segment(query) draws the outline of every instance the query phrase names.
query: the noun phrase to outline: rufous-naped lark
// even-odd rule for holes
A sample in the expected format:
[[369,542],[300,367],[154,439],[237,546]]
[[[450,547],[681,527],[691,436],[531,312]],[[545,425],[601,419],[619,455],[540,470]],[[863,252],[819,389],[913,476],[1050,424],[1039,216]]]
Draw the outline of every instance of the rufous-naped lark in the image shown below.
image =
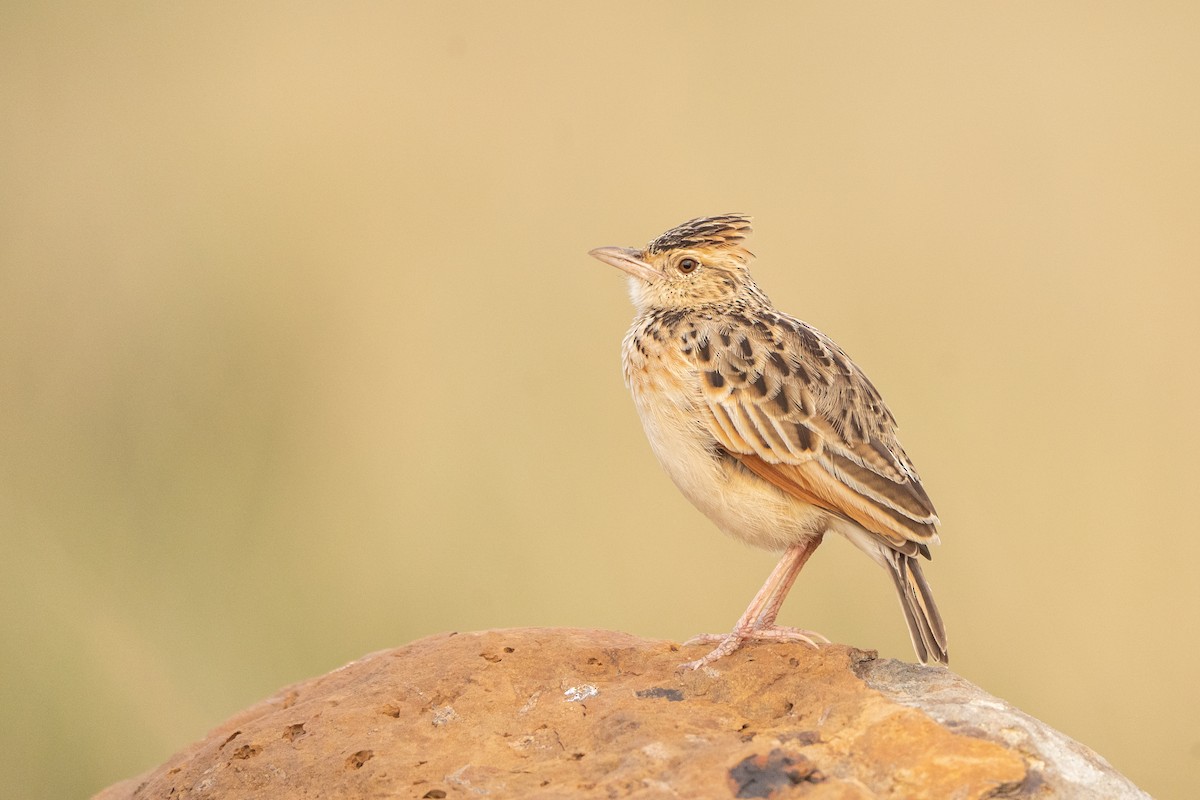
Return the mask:
[[688,643],[717,642],[717,648],[685,666],[699,668],[735,651],[747,640],[829,641],[815,632],[774,625],[781,604],[804,564],[829,530],[842,534],[885,569],[894,582],[919,660],[947,663],[946,633],[919,561],[938,540],[938,516],[897,436],[895,419],[866,375],[832,339],[813,327],[775,309],[747,270],[753,255],[743,245],[752,228],[747,216],[731,214],[690,220],[656,238],[643,248],[600,247],[589,254],[626,272],[636,316],[623,342],[623,373],[653,451],[679,490],[723,531],[746,542],[784,554],[731,633],[697,637]]

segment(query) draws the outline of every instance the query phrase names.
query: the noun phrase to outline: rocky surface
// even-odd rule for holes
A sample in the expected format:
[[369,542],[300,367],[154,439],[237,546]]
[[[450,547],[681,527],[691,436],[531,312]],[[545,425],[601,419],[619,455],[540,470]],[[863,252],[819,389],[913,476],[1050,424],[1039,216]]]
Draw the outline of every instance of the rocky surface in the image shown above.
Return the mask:
[[606,631],[565,629],[514,629],[432,636],[397,649],[374,653],[321,677],[292,686],[234,717],[151,772],[107,788],[97,798],[437,798],[478,796],[500,798],[1011,798],[1146,798],[1098,755],[940,667],[914,666],[844,646],[752,645],[700,672],[676,672],[677,665],[703,650]]

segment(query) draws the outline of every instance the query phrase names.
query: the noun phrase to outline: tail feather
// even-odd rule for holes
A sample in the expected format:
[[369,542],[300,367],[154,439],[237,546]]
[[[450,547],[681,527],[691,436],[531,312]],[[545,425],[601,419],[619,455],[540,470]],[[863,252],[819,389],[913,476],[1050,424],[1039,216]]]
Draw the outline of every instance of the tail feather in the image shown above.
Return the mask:
[[898,593],[915,650],[922,663],[934,662],[948,664],[947,641],[944,625],[918,559],[894,551],[892,557],[888,559],[888,566]]

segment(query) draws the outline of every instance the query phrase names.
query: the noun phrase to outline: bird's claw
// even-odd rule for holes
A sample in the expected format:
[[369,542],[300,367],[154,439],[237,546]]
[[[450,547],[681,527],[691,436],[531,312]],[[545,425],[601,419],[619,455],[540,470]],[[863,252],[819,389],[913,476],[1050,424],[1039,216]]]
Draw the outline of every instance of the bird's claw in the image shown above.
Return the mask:
[[701,634],[684,642],[684,646],[700,644],[718,643],[717,647],[702,658],[680,665],[680,670],[696,670],[736,651],[746,642],[751,640],[797,642],[801,642],[816,648],[822,643],[827,644],[831,641],[818,632],[791,627],[777,626],[766,627],[732,631],[725,634]]

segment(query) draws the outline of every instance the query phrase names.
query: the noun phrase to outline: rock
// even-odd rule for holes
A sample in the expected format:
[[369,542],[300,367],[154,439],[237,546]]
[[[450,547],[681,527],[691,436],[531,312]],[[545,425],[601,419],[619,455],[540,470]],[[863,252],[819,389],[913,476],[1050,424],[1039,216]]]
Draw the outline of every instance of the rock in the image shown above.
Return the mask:
[[397,649],[377,652],[320,677],[290,687],[237,715],[148,774],[109,787],[96,798],[434,798],[480,796],[500,798],[626,797],[653,798],[871,798],[1148,797],[1093,752],[940,667],[914,666],[841,645],[752,644],[703,671],[678,673],[676,667],[703,650],[596,629],[513,629],[431,636]]

